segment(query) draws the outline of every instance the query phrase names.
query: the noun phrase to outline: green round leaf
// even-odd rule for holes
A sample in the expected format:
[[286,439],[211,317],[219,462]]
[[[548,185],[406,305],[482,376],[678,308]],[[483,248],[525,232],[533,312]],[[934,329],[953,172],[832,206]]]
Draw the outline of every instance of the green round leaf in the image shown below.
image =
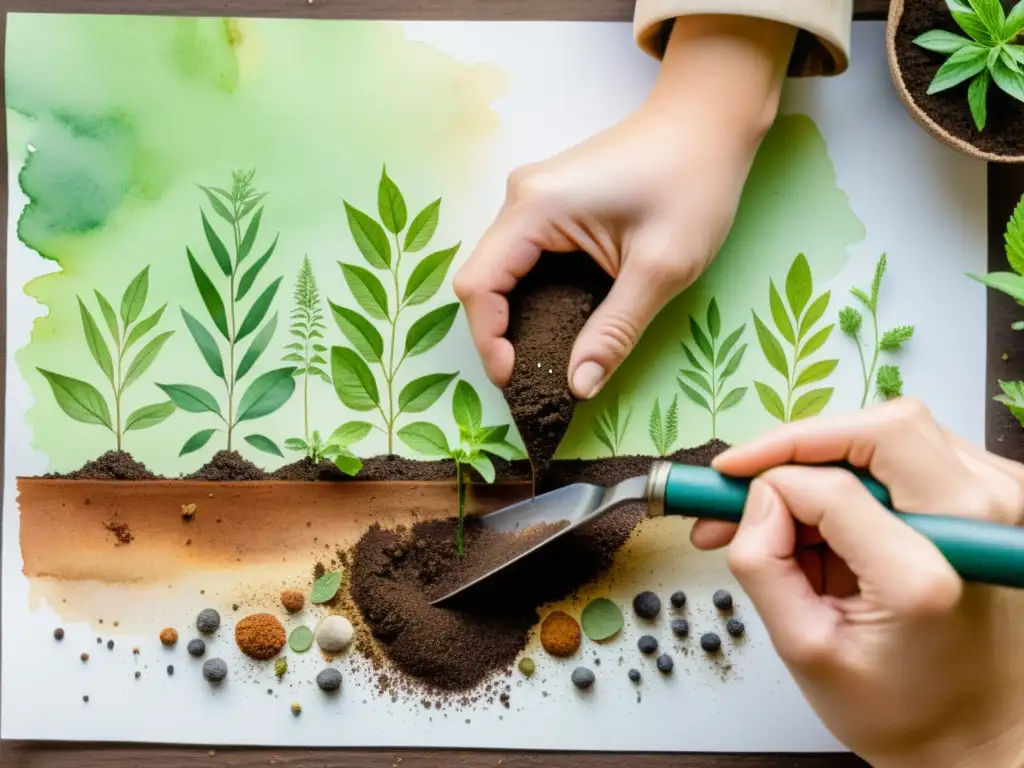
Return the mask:
[[606,598],[595,598],[584,609],[581,616],[581,626],[586,635],[592,640],[598,642],[609,639],[616,635],[623,627],[623,615],[619,607],[613,602]]
[[308,627],[304,625],[300,625],[291,632],[288,639],[288,643],[291,650],[297,653],[303,653],[309,650],[313,643],[314,635],[312,630]]
[[341,585],[342,577],[342,571],[332,571],[326,573],[314,582],[311,597],[311,602],[317,604],[324,603],[333,599]]

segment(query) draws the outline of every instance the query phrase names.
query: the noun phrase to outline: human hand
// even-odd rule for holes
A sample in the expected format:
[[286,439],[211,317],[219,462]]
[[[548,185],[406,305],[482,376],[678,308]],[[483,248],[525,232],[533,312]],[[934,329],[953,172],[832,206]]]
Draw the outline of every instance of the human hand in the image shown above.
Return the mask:
[[594,396],[629,353],[653,317],[708,266],[727,235],[757,147],[776,114],[785,68],[796,32],[791,28],[774,22],[739,17],[705,16],[677,19],[655,87],[645,104],[621,123],[548,160],[519,168],[510,175],[504,206],[454,280],[455,293],[464,305],[473,339],[490,378],[499,386],[507,384],[513,369],[514,349],[506,338],[509,309],[505,295],[530,271],[543,252],[585,251],[616,280],[608,296],[596,310],[575,343],[567,373],[572,393],[583,400]]
[[981,518],[1005,524],[1024,525],[1024,467],[981,450],[943,429],[917,400],[900,399],[862,411],[793,422],[720,455],[712,466],[727,475],[754,477],[739,527],[706,521],[695,524],[691,536],[696,546],[705,550],[729,544],[729,565],[757,609],[778,652],[822,721],[838,739],[878,768],[913,766],[972,768],[1020,768],[1024,760],[1024,592],[964,584],[934,545],[882,507],[850,472],[836,468],[794,466],[842,461],[866,470],[889,490],[893,507],[901,511]]

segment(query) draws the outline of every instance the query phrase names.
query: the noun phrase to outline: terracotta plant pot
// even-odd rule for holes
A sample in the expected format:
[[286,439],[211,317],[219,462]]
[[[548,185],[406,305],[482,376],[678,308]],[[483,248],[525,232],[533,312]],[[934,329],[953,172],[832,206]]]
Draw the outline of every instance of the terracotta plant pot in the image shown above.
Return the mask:
[[[916,122],[937,139],[960,152],[983,161],[998,163],[1024,163],[1024,144],[1012,154],[997,153],[983,149],[955,135],[938,124],[914,98],[905,83],[898,56],[897,39],[906,4],[905,0],[891,0],[887,24],[886,40],[888,61],[892,79],[898,95]],[[988,91],[990,100],[996,87],[993,83]],[[1021,120],[1024,120],[1024,104],[1021,104]],[[966,105],[966,93],[962,93],[962,97]]]

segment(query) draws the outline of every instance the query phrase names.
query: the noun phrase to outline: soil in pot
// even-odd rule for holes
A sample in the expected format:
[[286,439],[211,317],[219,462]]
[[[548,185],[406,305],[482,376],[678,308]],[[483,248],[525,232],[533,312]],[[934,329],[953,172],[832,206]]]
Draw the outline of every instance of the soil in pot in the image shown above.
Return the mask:
[[[992,82],[988,90],[986,128],[979,133],[970,112],[967,96],[970,79],[955,87],[932,95],[927,95],[927,90],[940,66],[948,59],[948,55],[928,51],[912,43],[916,37],[935,28],[962,36],[967,36],[953,19],[945,0],[907,0],[895,37],[895,53],[906,89],[917,104],[934,122],[954,136],[984,151],[1007,156],[1024,154],[1024,104],[1006,94]],[[1007,13],[1015,2],[1003,1]]]
[[159,476],[148,470],[144,464],[134,459],[129,452],[121,451],[108,451],[96,459],[88,461],[79,469],[66,474],[52,473],[43,476],[48,479],[93,480],[159,480]]

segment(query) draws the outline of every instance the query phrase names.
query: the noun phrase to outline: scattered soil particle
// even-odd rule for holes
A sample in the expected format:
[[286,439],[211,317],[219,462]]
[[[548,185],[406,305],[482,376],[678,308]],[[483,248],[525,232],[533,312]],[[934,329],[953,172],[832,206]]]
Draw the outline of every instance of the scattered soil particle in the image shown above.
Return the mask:
[[542,646],[546,652],[557,657],[567,657],[573,655],[579,648],[582,637],[580,625],[575,619],[563,611],[554,611],[545,618],[541,625],[540,634]]
[[168,627],[163,629],[160,633],[159,638],[162,644],[167,647],[174,646],[178,640],[178,632],[173,628]]
[[[949,59],[948,55],[928,51],[912,43],[917,36],[933,29],[944,30],[964,37],[964,33],[952,17],[945,0],[916,0],[905,4],[903,16],[896,31],[895,50],[905,86],[915,102],[932,120],[951,134],[982,150],[1001,155],[1020,155],[1024,146],[1024,106],[991,83],[988,91],[986,128],[979,133],[970,113],[967,91],[972,78],[953,88],[931,95],[927,95],[927,90],[940,66]],[[1004,7],[1008,11],[1017,0],[1003,0]]]
[[192,503],[181,505],[181,512],[183,520],[190,523],[194,518],[196,511],[196,504]]
[[79,469],[66,474],[49,473],[43,476],[50,479],[89,480],[148,480],[159,479],[157,475],[148,470],[144,464],[135,460],[127,451],[108,451],[96,459],[88,461]]
[[168,665],[166,670],[168,675],[169,676],[173,676],[174,672],[174,666],[172,665]]
[[88,653],[84,652],[80,654],[80,659],[84,664],[84,662],[88,662],[89,658],[90,658]]
[[116,541],[115,546],[125,546],[131,543],[134,538],[134,534],[128,524],[116,519],[112,519],[103,524],[105,529],[115,537]]
[[88,703],[90,698],[88,695],[84,695],[83,697],[83,701],[84,703]]
[[110,639],[112,640],[108,640],[107,645],[108,650],[113,650],[115,646],[114,640]]
[[300,704],[296,702],[291,704],[290,709],[293,715],[297,717],[301,714],[302,708]]
[[286,635],[284,627],[278,619],[270,614],[264,613],[257,613],[246,617],[239,621],[235,628],[235,639],[238,646],[246,655],[258,660],[268,660],[278,654],[286,642]]
[[263,470],[234,451],[221,450],[216,453],[210,461],[184,479],[212,481],[254,481],[266,479],[267,475]]
[[544,253],[534,267],[517,285],[509,295],[509,321],[506,337],[516,350],[513,373],[503,392],[538,477],[544,474],[568,428],[576,402],[568,387],[568,366],[573,343],[589,317],[611,288],[612,279],[587,255],[582,253],[558,254]]
[[61,628],[57,627],[53,632],[53,636],[55,640],[60,641],[64,639],[65,635],[65,631]]
[[296,613],[304,609],[305,601],[305,596],[303,592],[293,589],[289,589],[282,591],[280,598],[283,607],[290,613]]

